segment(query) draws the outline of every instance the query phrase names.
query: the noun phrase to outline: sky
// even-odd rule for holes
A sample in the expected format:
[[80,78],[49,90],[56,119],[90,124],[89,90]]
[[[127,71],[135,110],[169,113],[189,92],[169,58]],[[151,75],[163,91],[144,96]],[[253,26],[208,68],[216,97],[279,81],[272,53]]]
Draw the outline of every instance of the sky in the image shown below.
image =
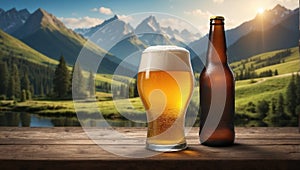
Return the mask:
[[[191,24],[204,35],[208,31],[209,17],[213,15],[223,15],[225,18],[226,29],[230,29],[236,27],[246,21],[253,19],[259,11],[269,10],[273,8],[278,4],[282,5],[289,9],[295,9],[299,7],[299,0],[150,0],[146,1],[142,0],[0,0],[0,8],[7,10],[14,8],[18,10],[26,8],[32,13],[38,8],[42,8],[54,15],[64,22],[66,26],[73,29],[76,28],[82,28],[94,26],[101,23],[106,19],[113,17],[116,14],[122,19],[127,22],[133,22],[130,24],[134,26],[138,23],[135,23],[131,16],[147,12],[163,13],[177,17]],[[180,31],[180,25],[175,23],[171,20],[165,24],[176,25]]]

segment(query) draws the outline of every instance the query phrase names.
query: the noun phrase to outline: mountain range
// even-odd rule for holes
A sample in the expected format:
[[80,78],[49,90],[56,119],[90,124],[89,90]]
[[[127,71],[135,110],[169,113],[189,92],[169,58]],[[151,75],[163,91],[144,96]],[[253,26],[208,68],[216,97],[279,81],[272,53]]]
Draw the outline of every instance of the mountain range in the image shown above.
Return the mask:
[[[251,56],[265,52],[276,50],[289,48],[298,46],[299,34],[299,8],[292,10],[286,8],[280,5],[276,5],[273,9],[265,11],[263,14],[259,14],[253,19],[249,21],[243,23],[237,27],[226,31],[227,49],[227,55],[230,63],[251,57]],[[203,60],[205,63],[205,57],[208,43],[208,35],[206,35],[201,38],[189,44],[190,49],[192,57],[192,63],[196,71],[200,71],[203,66]]]
[[[1,12],[0,17],[3,22],[1,22],[1,29],[6,30],[16,30],[12,32],[8,31],[6,32],[20,40],[26,44],[30,47],[42,54],[50,58],[57,60],[63,55],[68,64],[73,65],[75,62],[82,48],[85,47],[86,52],[90,54],[99,57],[99,60],[105,56],[106,56],[103,60],[104,63],[107,63],[101,68],[107,73],[113,73],[113,69],[117,67],[121,60],[110,54],[106,51],[100,47],[88,41],[84,37],[68,28],[59,20],[53,15],[48,13],[44,10],[39,8],[31,14],[27,15],[23,17],[24,11],[29,12],[25,9],[18,11],[14,9],[7,11],[0,10]],[[22,23],[20,26],[20,18],[22,18]],[[9,19],[6,18],[13,18]],[[24,23],[23,18],[25,21]]]
[[[128,56],[133,53],[140,51],[151,45],[172,44],[185,47],[191,51],[192,63],[195,71],[199,72],[203,66],[202,62],[198,56],[205,57],[208,42],[207,35],[200,38],[200,34],[194,34],[185,29],[179,31],[171,27],[162,27],[154,16],[150,16],[146,18],[134,28],[129,24],[119,19],[117,15],[94,27],[89,28],[72,30],[67,28],[62,22],[53,15],[42,9],[38,9],[30,15],[27,9],[17,10],[14,8],[7,11],[0,8],[0,29],[20,40],[35,50],[47,56],[56,60],[63,54],[69,64],[74,64],[80,51],[84,45],[89,52],[100,57],[105,56],[102,68],[104,73],[112,73],[115,68]],[[247,58],[256,54],[269,51],[293,47],[298,46],[299,22],[299,8],[292,10],[287,9],[283,6],[277,5],[273,9],[265,11],[264,14],[259,14],[253,19],[244,23],[233,29],[226,30],[229,61],[232,62]],[[131,64],[137,66],[139,62]]]

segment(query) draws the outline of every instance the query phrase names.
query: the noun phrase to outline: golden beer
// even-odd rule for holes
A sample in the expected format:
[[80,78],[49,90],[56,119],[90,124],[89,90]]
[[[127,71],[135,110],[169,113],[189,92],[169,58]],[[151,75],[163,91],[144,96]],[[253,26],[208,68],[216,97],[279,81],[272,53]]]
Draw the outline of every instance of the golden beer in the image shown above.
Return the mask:
[[194,83],[194,79],[191,68],[189,55],[188,51],[182,48],[171,46],[155,46],[147,50],[145,50],[142,56],[138,77],[137,84],[140,97],[144,105],[147,115],[148,124],[147,141],[147,148],[152,150],[161,151],[176,151],[186,148],[186,143],[184,129],[185,114],[192,94]]

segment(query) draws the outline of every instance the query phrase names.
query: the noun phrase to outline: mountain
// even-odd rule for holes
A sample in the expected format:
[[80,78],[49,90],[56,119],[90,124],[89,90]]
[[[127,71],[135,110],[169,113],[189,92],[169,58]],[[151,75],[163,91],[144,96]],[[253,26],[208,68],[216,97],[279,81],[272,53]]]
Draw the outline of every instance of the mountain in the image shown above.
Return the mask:
[[[109,19],[104,21],[103,23],[91,28],[81,29],[75,29],[78,33],[82,33],[83,35],[84,36],[88,38],[93,42],[121,60],[124,60],[126,57],[135,52],[138,51],[145,49],[146,47],[137,37],[137,36],[133,34],[134,29],[128,24],[123,21],[119,19],[117,15],[115,15],[115,16]],[[134,63],[135,66],[138,63]]]
[[[123,60],[130,55],[139,51],[144,50],[147,46],[152,45],[172,44],[180,46],[185,47],[187,43],[200,37],[199,34],[194,34],[185,29],[181,31],[179,31],[170,27],[161,27],[159,23],[154,16],[150,16],[141,21],[141,22],[135,29],[130,25],[119,19],[119,18],[116,14],[115,16],[94,27],[81,29],[75,29],[74,31],[80,34],[89,39],[99,46],[108,51],[119,59]],[[137,62],[132,64],[137,65]]]
[[[160,27],[159,23],[156,20],[154,16],[150,17],[143,20],[139,26],[139,29],[137,26],[136,32],[155,32],[165,34],[172,42],[172,39],[177,41],[174,42],[178,42],[189,43],[196,40],[197,39],[199,39],[201,35],[198,33],[195,34],[190,32],[186,29],[184,29],[180,31],[176,29],[172,29],[170,26],[166,27]],[[108,24],[114,22],[118,21],[121,27],[116,26],[114,30],[106,31],[113,34],[115,30],[123,33],[123,36],[132,33],[134,30],[130,24],[127,24],[121,20],[119,20],[119,18],[116,14],[115,16],[111,18],[96,26],[89,28],[82,28],[74,29],[75,32],[82,35],[87,38],[91,37],[94,33],[101,29]],[[117,25],[119,24],[114,24]],[[108,26],[111,27],[113,26]]]
[[[273,9],[265,11],[263,14],[259,14],[253,19],[249,21],[243,23],[234,29],[226,30],[226,36],[228,51],[228,56],[230,62],[241,60],[253,55],[274,50],[287,48],[294,47],[298,45],[299,23],[299,8],[292,11],[280,5],[276,5]],[[191,54],[194,65],[203,65],[200,59],[201,58],[204,62],[208,43],[208,35],[205,36],[189,44],[189,47],[194,51]],[[199,70],[196,67],[197,72],[201,70],[201,66]],[[196,57],[200,54],[200,58]],[[225,25],[226,28],[226,22]]]
[[264,11],[264,13],[262,14],[257,14],[255,18],[254,19],[244,23],[237,27],[226,32],[227,37],[227,45],[229,46],[231,45],[243,36],[247,35],[249,33],[256,31],[261,31],[268,30],[279,23],[283,22],[284,20],[292,14],[292,11],[278,4],[273,9]]
[[42,9],[38,9],[28,18],[25,24],[12,34],[13,35],[27,44],[38,51],[48,56],[57,60],[63,55],[68,63],[74,63],[79,52],[82,47],[86,41],[85,39],[71,30],[66,28],[63,23],[54,16],[48,13]]
[[163,33],[159,23],[157,21],[155,17],[153,16],[149,16],[140,23],[136,28],[134,32],[138,37],[144,44],[149,46],[156,45],[171,45],[172,43],[165,33]]
[[9,9],[11,10],[6,11],[2,9],[0,9],[0,29],[1,29],[6,32],[10,34],[17,30],[19,28],[23,25],[30,15],[30,14],[27,9],[24,9],[17,11],[16,8]]
[[[115,16],[109,19],[104,21],[103,23],[89,29],[88,28],[89,31],[84,34],[85,37],[89,37],[96,43],[103,48],[108,51],[115,44],[119,41],[123,39],[126,35],[133,33],[133,29],[130,25],[119,19],[117,15],[115,15]],[[93,36],[93,37],[90,36],[94,35]]]
[[[15,65],[17,66],[19,72],[19,76],[22,81],[27,73],[30,84],[31,94],[34,95],[39,95],[50,94],[53,86],[53,78],[55,67],[59,62],[50,58],[49,58],[35,50],[30,47],[21,41],[10,35],[1,30],[0,31],[0,61],[7,63],[9,70]],[[21,83],[21,87],[25,84]],[[8,94],[7,97],[11,97]]]
[[20,59],[24,59],[29,61],[33,63],[36,63],[42,65],[53,65],[59,63],[55,60],[51,59],[28,46],[21,41],[15,38],[1,30],[0,31],[0,59],[4,59],[6,57],[11,57],[13,56]]
[[[109,35],[106,36],[109,37],[116,36],[114,33],[117,33],[117,36],[118,36],[122,35],[123,36],[129,33],[133,32],[133,28],[128,24],[119,19],[120,18],[116,15],[113,15],[115,16],[111,18],[107,20],[106,20],[102,23],[93,27],[89,28],[85,28],[75,29],[74,31],[82,35],[87,38],[91,37],[92,35],[106,26],[105,30],[101,30],[104,32]],[[109,26],[107,25],[110,24]],[[111,29],[106,29],[109,28]],[[118,32],[113,32],[116,31]],[[115,30],[112,30],[113,29]]]
[[[273,11],[268,11],[274,13],[279,18],[281,17],[285,19],[280,21],[281,22],[275,21],[265,22],[265,18],[260,18],[264,28],[266,24],[270,28],[260,29],[256,29],[248,34],[242,37],[230,46],[228,48],[228,53],[231,61],[236,61],[247,58],[256,54],[265,52],[294,47],[298,45],[299,35],[299,28],[298,30],[299,22],[299,8],[293,11],[289,11],[285,10],[281,13],[274,12],[274,8]],[[271,15],[267,16],[269,20]],[[272,27],[272,22],[274,24]]]
[[171,41],[174,40],[182,42],[187,44],[196,40],[200,38],[201,37],[200,33],[195,33],[197,34],[192,33],[186,29],[181,30],[183,31],[176,30],[178,29],[173,29],[169,26],[167,27],[161,27],[163,33],[166,34]]
[[42,53],[47,56],[57,60],[63,55],[69,64],[74,64],[78,56],[80,51],[84,46],[88,49],[103,56],[108,52],[95,45],[91,43],[84,44],[88,41],[80,35],[65,27],[65,25],[54,16],[48,13],[44,9],[39,9],[29,16],[24,25],[22,25],[19,29],[15,31],[12,35],[24,42],[31,47]]

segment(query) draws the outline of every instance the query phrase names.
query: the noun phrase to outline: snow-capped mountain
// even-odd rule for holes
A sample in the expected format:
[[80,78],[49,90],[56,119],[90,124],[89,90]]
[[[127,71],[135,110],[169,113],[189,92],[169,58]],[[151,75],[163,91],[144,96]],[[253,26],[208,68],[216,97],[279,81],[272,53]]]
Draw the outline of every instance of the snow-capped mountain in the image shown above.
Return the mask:
[[152,16],[150,16],[145,19],[136,27],[135,32],[136,34],[147,33],[153,33],[153,32],[157,33],[161,33],[161,29],[160,25],[157,21],[155,17],[151,15]]
[[23,9],[18,11],[16,8],[9,9],[11,10],[6,11],[2,9],[0,9],[0,29],[8,33],[12,33],[17,30],[17,29],[23,25],[30,15],[30,14],[27,9]]
[[133,29],[130,25],[119,19],[117,15],[115,15],[115,16],[94,27],[86,29],[82,29],[80,30],[78,29],[74,30],[80,33],[80,31],[86,33],[82,34],[82,35],[88,38],[91,38],[91,42],[92,41],[108,51],[109,50],[117,43],[121,40],[127,35],[132,33]]
[[151,15],[143,20],[136,28],[134,32],[143,43],[149,46],[156,45],[171,45],[172,43],[168,37],[162,30],[161,26],[160,25],[157,21],[155,17]]
[[176,30],[178,29],[173,29],[169,26],[167,27],[163,27],[161,28],[163,33],[167,35],[170,39],[176,39],[176,40],[187,44],[196,40],[200,38],[201,36],[201,34],[199,33],[195,33],[197,34],[192,33],[186,29],[181,30],[183,31]]
[[[91,36],[99,30],[101,29],[108,24],[110,24],[111,29],[116,29],[114,30],[118,32],[118,34],[122,34],[125,35],[130,33],[133,32],[133,28],[128,24],[119,19],[119,18],[116,14],[115,16],[107,20],[106,20],[102,23],[93,27],[89,28],[84,28],[74,29],[74,31],[82,35],[87,38],[91,37]],[[111,31],[106,30],[108,34],[109,33],[113,33],[115,31],[113,30],[109,30]]]

